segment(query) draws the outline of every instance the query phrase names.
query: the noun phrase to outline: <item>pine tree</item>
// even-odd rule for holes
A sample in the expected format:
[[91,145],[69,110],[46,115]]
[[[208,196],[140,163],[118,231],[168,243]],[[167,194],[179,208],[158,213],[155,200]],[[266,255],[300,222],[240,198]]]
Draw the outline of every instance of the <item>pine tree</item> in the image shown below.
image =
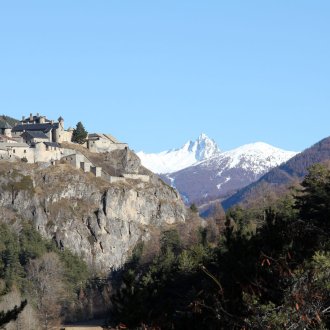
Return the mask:
[[85,129],[82,123],[80,122],[78,122],[76,126],[76,130],[75,128],[72,135],[72,142],[78,143],[79,144],[83,144],[85,141],[88,134],[88,133]]

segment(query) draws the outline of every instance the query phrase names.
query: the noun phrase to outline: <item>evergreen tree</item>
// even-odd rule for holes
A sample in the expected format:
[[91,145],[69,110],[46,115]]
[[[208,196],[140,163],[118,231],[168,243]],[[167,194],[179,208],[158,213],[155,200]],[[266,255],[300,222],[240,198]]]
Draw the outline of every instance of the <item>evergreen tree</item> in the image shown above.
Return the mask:
[[78,122],[76,126],[76,130],[75,128],[72,135],[72,142],[78,143],[79,144],[83,144],[85,141],[88,134],[88,133],[85,129],[82,123],[80,122]]
[[192,205],[191,203],[190,210],[194,213],[198,213],[198,209],[196,205],[193,203]]
[[302,184],[302,188],[298,195],[296,190],[291,196],[286,196],[273,207],[264,208],[260,205],[256,212],[239,208],[232,209],[228,212],[220,241],[217,247],[210,246],[205,228],[199,229],[199,239],[190,245],[181,243],[179,234],[174,227],[162,233],[160,250],[153,260],[146,264],[137,262],[123,271],[122,284],[113,300],[113,316],[130,327],[134,328],[144,325],[167,329],[330,329],[330,172],[329,167],[319,164],[312,167]]

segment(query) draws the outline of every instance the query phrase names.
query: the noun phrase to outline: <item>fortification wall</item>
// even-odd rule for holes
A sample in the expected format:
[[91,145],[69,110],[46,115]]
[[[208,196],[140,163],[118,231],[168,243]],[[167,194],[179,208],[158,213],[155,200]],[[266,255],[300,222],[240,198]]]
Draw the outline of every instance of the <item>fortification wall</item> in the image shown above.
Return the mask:
[[109,179],[108,179],[110,183],[124,182],[127,180],[123,177],[119,177],[109,176]]
[[[69,155],[62,157],[63,160],[69,163],[74,167],[77,169],[80,169],[82,165],[80,164],[83,163],[86,161],[87,161],[85,156],[81,154],[72,154],[70,155]],[[72,153],[72,150],[71,151]]]
[[35,148],[31,148],[31,150],[34,150],[34,161],[37,162],[48,162],[56,160],[60,160],[62,157],[62,149],[58,147],[48,147],[48,151],[47,149],[45,145],[46,144],[40,143],[38,144],[37,144]]
[[123,174],[123,177],[127,179],[138,180],[140,180],[144,182],[149,182],[150,180],[150,176],[146,175],[132,174]]
[[35,161],[34,152],[32,148],[28,148],[30,147],[27,145],[24,146],[23,144],[11,144],[11,146],[7,149],[7,153],[9,156],[9,158],[14,158],[16,157],[20,159],[25,159],[29,162],[27,163],[34,163]]
[[72,138],[72,131],[64,131],[60,132],[60,134],[58,138],[59,138],[59,143],[68,142],[70,143]]

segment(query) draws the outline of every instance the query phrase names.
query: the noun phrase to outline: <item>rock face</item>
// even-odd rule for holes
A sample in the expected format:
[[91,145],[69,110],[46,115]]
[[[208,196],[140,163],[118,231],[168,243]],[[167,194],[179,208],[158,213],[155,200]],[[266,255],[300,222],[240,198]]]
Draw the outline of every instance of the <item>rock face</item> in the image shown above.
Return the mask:
[[146,183],[136,180],[128,180],[124,183],[111,184],[99,178],[95,178],[91,173],[84,173],[80,170],[73,169],[70,165],[64,164],[47,167],[27,164],[0,162],[0,212],[3,220],[17,226],[19,231],[19,225],[22,220],[32,221],[43,236],[55,240],[59,247],[66,247],[82,257],[96,270],[106,272],[123,264],[139,240],[147,240],[153,229],[185,220],[185,208],[177,192],[152,175],[151,183]]

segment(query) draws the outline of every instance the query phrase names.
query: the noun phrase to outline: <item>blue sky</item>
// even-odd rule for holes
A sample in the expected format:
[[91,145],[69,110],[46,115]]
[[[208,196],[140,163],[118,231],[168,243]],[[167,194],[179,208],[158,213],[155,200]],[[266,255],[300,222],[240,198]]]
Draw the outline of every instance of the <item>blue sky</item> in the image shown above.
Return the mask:
[[330,1],[284,0],[269,1],[173,0],[146,1],[78,0],[0,1],[0,112],[15,117],[40,112],[51,118],[64,117],[67,126],[82,122],[89,131],[108,132],[129,143],[132,149],[154,152],[176,147],[204,132],[217,141],[221,149],[226,150],[249,142],[262,141],[290,150],[301,150],[330,134]]

